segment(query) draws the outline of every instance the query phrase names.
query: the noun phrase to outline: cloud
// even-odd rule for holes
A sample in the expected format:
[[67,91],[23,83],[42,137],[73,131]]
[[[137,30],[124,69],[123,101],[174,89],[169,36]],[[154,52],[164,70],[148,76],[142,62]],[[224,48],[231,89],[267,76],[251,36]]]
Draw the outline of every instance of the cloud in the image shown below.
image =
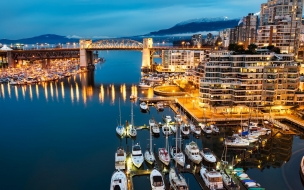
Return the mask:
[[70,39],[73,38],[79,39],[84,38],[76,35],[67,35],[69,36],[65,36]]

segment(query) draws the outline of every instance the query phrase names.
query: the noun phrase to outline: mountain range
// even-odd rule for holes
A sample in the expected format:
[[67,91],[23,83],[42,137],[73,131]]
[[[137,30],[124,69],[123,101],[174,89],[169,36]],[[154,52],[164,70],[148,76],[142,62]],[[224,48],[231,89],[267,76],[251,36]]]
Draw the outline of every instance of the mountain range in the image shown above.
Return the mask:
[[[141,38],[151,36],[151,37],[156,36],[160,37],[178,35],[184,36],[186,35],[190,36],[194,33],[200,33],[205,32],[205,33],[218,31],[222,30],[226,28],[232,28],[238,25],[239,19],[229,19],[226,17],[218,17],[216,18],[209,18],[193,19],[186,21],[181,22],[170,28],[151,32],[147,34],[130,37],[123,37],[126,38],[138,39]],[[63,36],[52,34],[46,34],[29,38],[13,40],[7,39],[0,39],[0,43],[5,44],[14,44],[18,43],[25,44],[47,43],[51,44],[79,42],[79,38],[74,38],[74,36],[68,37],[70,36]]]

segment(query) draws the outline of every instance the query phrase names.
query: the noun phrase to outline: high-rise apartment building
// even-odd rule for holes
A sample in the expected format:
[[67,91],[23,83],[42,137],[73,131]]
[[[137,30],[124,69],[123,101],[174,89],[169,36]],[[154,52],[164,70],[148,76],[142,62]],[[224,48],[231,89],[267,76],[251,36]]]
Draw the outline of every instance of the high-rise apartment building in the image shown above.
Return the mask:
[[250,55],[252,54],[235,54],[232,52],[224,52],[218,51],[209,54],[209,62],[205,63],[204,68],[203,77],[201,77],[200,88],[200,102],[211,107],[220,107],[240,105],[257,106],[280,105],[288,105],[303,104],[304,93],[298,92],[300,80],[299,67],[297,63],[294,62],[294,54],[283,54],[265,53]]
[[261,4],[260,19],[260,26],[258,32],[258,36],[257,45],[260,47],[272,45],[279,47],[282,53],[292,53],[297,54],[298,49],[299,45],[300,32],[302,24],[302,14],[303,4],[302,0],[268,0],[268,3]]
[[193,45],[194,46],[200,48],[202,45],[202,35],[200,34],[194,34],[191,39],[191,41]]
[[189,69],[192,69],[198,66],[200,62],[201,62],[205,59],[206,55],[205,56],[205,51],[182,50],[163,50],[162,53],[162,69],[163,71],[174,72],[184,72]]
[[[228,47],[230,43],[231,44],[239,43],[244,45],[244,48],[247,48],[248,45],[256,42],[257,36],[257,34],[258,16],[253,14],[254,13],[249,13],[248,16],[243,17],[235,28],[227,29],[220,31],[220,33],[219,34],[223,41],[223,37],[228,40],[228,45],[223,47]],[[225,40],[224,43],[226,44]]]

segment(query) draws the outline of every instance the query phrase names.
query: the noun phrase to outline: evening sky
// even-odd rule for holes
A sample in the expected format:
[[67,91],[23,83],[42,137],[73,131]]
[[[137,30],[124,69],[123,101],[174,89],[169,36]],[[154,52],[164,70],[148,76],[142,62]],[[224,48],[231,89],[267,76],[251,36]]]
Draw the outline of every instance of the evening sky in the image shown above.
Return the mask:
[[13,39],[17,39],[36,36],[43,34],[55,34],[67,36],[92,37],[108,37],[130,36],[144,34],[162,29],[169,28],[180,22],[191,19],[227,16],[229,18],[238,18],[245,16],[249,13],[255,13],[259,11],[261,3],[267,2],[267,0],[149,0],[151,1],[143,0],[25,0],[5,0],[1,2],[1,22],[0,38]]

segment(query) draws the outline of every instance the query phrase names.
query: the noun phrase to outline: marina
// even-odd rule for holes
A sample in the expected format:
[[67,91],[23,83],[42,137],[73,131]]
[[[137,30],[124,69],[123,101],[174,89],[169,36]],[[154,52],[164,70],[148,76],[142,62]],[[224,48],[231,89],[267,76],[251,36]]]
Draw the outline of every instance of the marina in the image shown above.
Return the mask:
[[[0,85],[0,99],[2,108],[1,113],[3,117],[12,118],[13,112],[8,111],[11,104],[17,104],[21,106],[18,116],[27,124],[26,128],[20,128],[17,120],[3,121],[3,126],[7,126],[11,123],[11,128],[1,128],[0,134],[2,141],[6,142],[6,146],[13,147],[8,151],[4,151],[3,145],[0,148],[10,157],[21,154],[18,150],[22,148],[26,152],[31,152],[33,148],[39,150],[36,155],[20,162],[27,163],[37,170],[36,173],[44,173],[39,168],[56,171],[63,167],[68,169],[68,175],[73,177],[67,179],[78,179],[72,183],[85,186],[87,182],[83,172],[92,180],[92,187],[103,186],[109,187],[112,175],[115,170],[115,154],[119,147],[123,148],[126,154],[125,170],[129,189],[135,189],[150,188],[149,176],[154,167],[162,173],[166,189],[170,187],[168,177],[170,169],[176,163],[171,159],[169,166],[165,166],[158,158],[158,148],[165,147],[165,137],[161,131],[158,135],[152,134],[152,147],[156,160],[153,166],[145,161],[139,168],[133,165],[130,156],[133,144],[140,143],[143,154],[149,146],[150,133],[149,128],[149,121],[152,117],[160,129],[164,123],[163,116],[171,116],[171,124],[175,123],[175,115],[180,115],[185,124],[194,120],[189,113],[195,115],[192,103],[188,97],[188,106],[185,107],[186,102],[179,104],[174,100],[164,106],[163,111],[159,111],[149,103],[149,112],[142,112],[139,105],[139,99],[133,102],[128,99],[131,93],[140,98],[154,98],[149,93],[150,89],[139,90],[133,86],[138,82],[139,76],[135,76],[124,83],[119,82],[113,83],[113,79],[106,75],[116,63],[107,61],[104,65],[96,65],[93,80],[90,72],[81,73],[72,77],[66,77],[57,81],[50,82],[46,85],[42,84],[13,86],[6,84]],[[243,166],[248,176],[260,183],[262,187],[268,188],[273,185],[259,177],[262,167],[264,172],[284,169],[285,161],[287,166],[292,152],[288,147],[292,145],[294,140],[295,151],[302,150],[296,144],[303,141],[292,133],[293,129],[291,126],[289,132],[278,128],[273,128],[272,136],[266,136],[267,141],[264,145],[257,143],[258,146],[250,146],[246,151],[242,149],[229,149],[225,157],[229,163],[233,162],[235,167]],[[246,113],[241,117],[222,117],[218,115],[206,121],[215,122],[219,129],[219,134],[207,134],[202,132],[198,137],[192,133],[187,137],[183,137],[181,143],[181,150],[185,151],[185,146],[191,142],[195,142],[200,149],[209,148],[213,151],[219,161],[223,158],[223,139],[239,130],[238,124],[250,118]],[[178,170],[182,173],[190,189],[207,189],[199,173],[201,165],[195,164],[186,155],[186,162],[184,167],[178,166]],[[67,166],[59,165],[55,168],[53,164],[47,165],[40,165],[37,169],[31,161],[33,159],[41,159],[41,154],[53,155],[54,159],[63,160],[74,160],[75,164],[80,165],[73,175],[70,171],[75,165]],[[116,134],[116,127],[126,123],[132,123],[137,132],[136,137],[130,138]],[[23,142],[29,137],[34,141],[29,144],[16,144],[11,142],[11,137]],[[168,137],[169,146],[175,146],[175,133]],[[67,117],[78,118],[69,120],[68,123],[60,123],[59,117]],[[50,152],[46,151],[40,152],[40,146],[50,146]],[[33,119],[41,110],[45,111],[45,116]],[[45,185],[50,185],[54,181],[46,181],[46,184],[37,184],[42,190]],[[251,117],[252,120],[264,121],[266,117]],[[15,134],[15,129],[27,135],[21,137]],[[25,173],[31,172],[23,165],[19,165]],[[58,138],[57,133],[66,134],[65,138]],[[267,157],[278,160],[275,162],[267,161]],[[282,179],[278,184],[285,187],[285,183]],[[280,152],[279,156],[268,152]],[[106,176],[103,181],[97,176]],[[229,125],[225,126],[224,122],[229,120]],[[13,174],[7,169],[9,177]],[[159,99],[155,102],[167,102]],[[194,110],[200,110],[196,104]],[[55,125],[50,125],[51,121],[55,121]],[[284,124],[288,125],[283,120],[278,118]],[[110,155],[103,156],[105,151]],[[51,172],[48,176],[55,177]],[[27,183],[20,179],[21,184]],[[56,185],[62,185],[59,180]],[[30,108],[31,113],[25,112]],[[133,123],[130,119],[133,114]],[[270,178],[262,173],[263,177]],[[73,147],[77,146],[77,152]],[[275,147],[281,147],[280,151]],[[10,163],[8,159],[4,162]],[[203,164],[209,166],[208,162]],[[299,161],[297,165],[299,172]],[[47,136],[42,134],[47,132]],[[7,179],[3,174],[3,179]]]

